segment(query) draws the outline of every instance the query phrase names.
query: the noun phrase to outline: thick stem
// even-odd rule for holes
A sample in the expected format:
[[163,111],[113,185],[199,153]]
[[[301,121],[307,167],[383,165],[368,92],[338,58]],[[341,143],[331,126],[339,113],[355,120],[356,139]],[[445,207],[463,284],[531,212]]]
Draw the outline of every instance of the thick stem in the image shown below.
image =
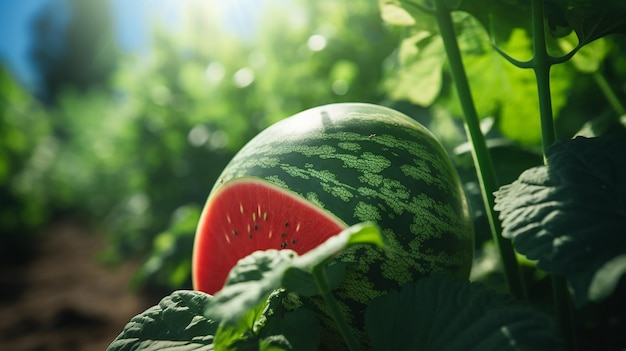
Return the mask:
[[[532,32],[534,56],[532,62],[536,78],[539,102],[542,134],[542,141],[544,160],[547,165],[547,150],[556,140],[551,99],[550,82],[550,70],[553,60],[547,51],[545,35],[545,30],[543,0],[532,0],[531,4],[532,8]],[[555,311],[561,330],[566,342],[566,349],[571,350],[575,349],[575,338],[573,324],[573,316],[571,300],[564,277],[552,275],[552,281],[553,295],[555,307]]]
[[511,242],[501,236],[501,224],[494,209],[494,198],[493,194],[499,186],[495,172],[495,168],[483,134],[480,128],[480,124],[463,64],[450,11],[442,0],[435,1],[436,18],[438,23],[454,81],[459,98],[465,117],[466,132],[473,147],[472,153],[476,170],[481,187],[483,199],[494,242],[498,246],[503,263],[511,294],[521,299],[526,299],[525,289],[518,264]]
[[326,274],[326,265],[322,264],[315,267],[312,272],[316,282],[318,289],[328,308],[330,314],[337,326],[349,350],[354,351],[360,350],[359,344],[351,330],[350,327],[341,313],[338,303],[334,297],[328,285]]
[[546,155],[547,149],[553,144],[556,139],[553,117],[550,86],[550,70],[552,57],[548,54],[546,45],[543,4],[543,0],[532,0],[532,21],[533,49],[534,53],[533,64],[533,68],[536,76],[538,93],[542,134],[543,154]]
[[565,343],[565,350],[572,351],[577,350],[576,341],[574,330],[573,321],[574,317],[572,304],[567,286],[567,283],[565,278],[561,276],[553,276],[551,277],[553,293],[553,297],[555,304],[555,310],[558,321]]

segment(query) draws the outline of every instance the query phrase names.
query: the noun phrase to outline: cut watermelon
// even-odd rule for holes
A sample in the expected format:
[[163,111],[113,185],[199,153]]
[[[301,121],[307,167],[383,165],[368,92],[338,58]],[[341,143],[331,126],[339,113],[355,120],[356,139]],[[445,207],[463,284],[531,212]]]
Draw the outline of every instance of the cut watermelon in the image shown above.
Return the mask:
[[[377,247],[355,246],[342,251],[331,263],[346,266],[343,281],[333,291],[345,318],[363,343],[362,348],[370,348],[364,330],[364,311],[371,300],[403,285],[434,273],[448,273],[464,279],[469,277],[473,257],[474,241],[473,226],[462,187],[455,169],[445,150],[430,131],[406,115],[385,107],[359,103],[343,103],[316,107],[280,121],[261,132],[241,149],[224,169],[212,190],[200,221],[194,250],[193,275],[195,288],[212,294],[222,288],[229,272],[238,260],[257,250],[288,248],[301,254],[313,248],[344,228],[365,221],[374,221],[380,227],[386,243],[386,253]],[[340,338],[323,302],[315,296],[305,300],[315,307],[322,325],[321,343],[335,350],[342,350]]]
[[195,246],[194,267],[212,267],[205,270],[195,270],[193,279],[196,289],[213,294],[222,288],[227,278],[228,273],[238,260],[258,250],[277,249],[292,249],[300,255],[316,247],[332,236],[337,234],[348,226],[343,222],[294,193],[257,178],[247,177],[230,181],[213,194],[206,205],[198,230],[198,238]]

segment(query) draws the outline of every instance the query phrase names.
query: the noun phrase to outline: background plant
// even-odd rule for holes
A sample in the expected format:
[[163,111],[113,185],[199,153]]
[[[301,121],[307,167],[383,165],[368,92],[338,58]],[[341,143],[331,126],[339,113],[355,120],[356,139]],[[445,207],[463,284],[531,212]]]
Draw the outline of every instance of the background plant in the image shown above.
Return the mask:
[[[14,83],[8,74],[2,75],[6,92],[2,112],[5,133],[20,135],[24,141],[10,137],[4,138],[15,164],[8,162],[3,183],[4,192],[30,209],[3,205],[7,212],[5,228],[13,230],[27,241],[24,232],[35,232],[49,220],[65,214],[85,218],[107,235],[108,246],[101,256],[107,262],[151,254],[138,276],[137,284],[144,280],[167,287],[190,286],[188,260],[195,228],[193,216],[197,216],[215,179],[225,164],[244,143],[267,125],[291,114],[323,103],[345,101],[380,101],[385,96],[379,85],[383,62],[395,46],[394,34],[385,29],[378,16],[375,2],[352,6],[327,2],[294,2],[288,5],[268,4],[256,33],[243,34],[223,30],[217,6],[196,4],[187,10],[185,24],[174,32],[155,22],[150,54],[146,56],[118,56],[118,62],[103,83],[100,75],[90,84],[73,84],[72,80],[48,83],[56,88],[39,101]],[[94,43],[103,38],[96,50],[111,47],[110,36],[95,35]],[[80,51],[77,42],[67,39],[69,50]],[[29,130],[27,117],[35,121]],[[14,217],[14,211],[30,211]],[[44,47],[49,43],[42,39],[38,42]]]
[[[574,69],[587,73],[593,73],[598,86],[614,110],[613,120],[623,112],[616,96],[601,73],[596,72],[604,58],[605,43],[599,38],[612,34],[624,34],[624,27],[618,19],[626,10],[623,4],[595,2],[564,2],[534,1],[523,3],[486,2],[404,1],[380,1],[384,16],[390,21],[418,30],[419,40],[439,33],[453,80],[465,120],[466,129],[472,145],[473,157],[494,242],[497,243],[506,274],[509,290],[513,295],[523,299],[527,296],[524,279],[520,274],[514,252],[507,238],[513,238],[520,252],[532,258],[545,258],[538,262],[551,274],[555,313],[559,320],[567,348],[577,348],[571,309],[564,273],[578,306],[586,304],[588,298],[597,301],[598,294],[604,298],[613,293],[625,269],[619,262],[620,248],[605,256],[585,245],[570,245],[563,242],[584,242],[584,237],[589,234],[556,227],[564,220],[580,223],[595,223],[599,218],[582,220],[566,210],[569,205],[547,207],[539,205],[555,199],[545,193],[538,194],[528,187],[522,188],[516,185],[526,183],[522,179],[498,192],[499,208],[494,205],[493,191],[498,187],[497,175],[478,121],[479,116],[484,113],[474,101],[484,102],[482,94],[476,101],[472,95],[476,90],[470,88],[472,73],[465,73],[476,67],[476,61],[463,60],[463,55],[476,57],[476,45],[463,47],[457,37],[463,38],[463,33],[483,30],[486,35],[481,39],[486,47],[491,46],[492,50],[482,51],[501,56],[517,70],[532,70],[535,79],[525,79],[526,87],[520,86],[518,91],[531,92],[536,101],[529,110],[516,105],[516,97],[503,101],[495,115],[500,119],[500,129],[511,138],[524,141],[506,127],[512,114],[506,112],[509,106],[515,108],[513,117],[521,122],[520,112],[529,112],[530,124],[537,123],[536,131],[540,137],[546,168],[534,168],[548,171],[549,181],[534,179],[539,184],[563,187],[567,184],[581,182],[582,173],[567,179],[563,172],[577,162],[589,163],[592,156],[579,156],[580,159],[559,157],[557,165],[552,162],[556,136],[554,116],[564,105],[563,79],[572,79],[572,74],[557,73],[556,68],[572,59]],[[581,255],[585,257],[596,256],[604,265],[594,265],[591,273],[564,271],[556,266],[570,263]],[[593,157],[608,157],[609,168],[621,169],[626,159],[610,156],[612,148],[606,148]],[[610,185],[603,183],[602,188],[621,187],[613,184],[623,182],[620,171],[614,171]],[[618,193],[619,200],[609,200],[621,214],[623,197]],[[423,27],[424,18],[430,15],[437,26]],[[546,232],[560,233],[561,237],[552,241],[546,240]],[[529,246],[527,232],[535,233],[535,239]],[[520,200],[522,194],[530,195],[534,201]],[[492,101],[502,97],[496,93],[486,98]],[[540,256],[535,253],[543,246],[547,252]],[[591,47],[592,51],[575,58],[582,51]],[[595,199],[595,207],[608,200]],[[617,221],[620,227],[624,219],[619,215]],[[493,209],[502,210],[498,219]],[[576,202],[572,194],[566,203]],[[599,151],[591,142],[589,150]],[[502,223],[507,239],[501,236]],[[521,221],[527,226],[522,229],[517,224]],[[546,266],[545,261],[552,261],[555,265]],[[614,151],[621,148],[616,144],[612,144]],[[497,87],[503,86],[497,82],[489,82]],[[620,235],[610,230],[612,237]],[[524,99],[534,101],[525,94]],[[551,86],[554,76],[557,83]],[[597,172],[600,164],[594,163]],[[596,280],[602,274],[601,283]]]

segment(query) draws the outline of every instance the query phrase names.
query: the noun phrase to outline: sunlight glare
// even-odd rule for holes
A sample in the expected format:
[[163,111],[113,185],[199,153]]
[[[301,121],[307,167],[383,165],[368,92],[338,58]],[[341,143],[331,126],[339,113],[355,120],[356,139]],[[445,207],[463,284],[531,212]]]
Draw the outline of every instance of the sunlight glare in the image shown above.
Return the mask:
[[257,22],[257,18],[260,13],[259,9],[264,5],[265,1],[261,0],[198,0],[176,0],[176,3],[180,4],[185,7],[190,15],[199,20],[212,21],[212,22],[219,21],[219,25],[222,29],[234,31],[239,37],[249,37],[254,34]]
[[210,136],[210,132],[208,128],[203,124],[199,124],[194,127],[189,131],[188,136],[188,141],[192,146],[197,147],[201,146],[209,140]]
[[310,50],[315,51],[315,52],[323,50],[326,46],[327,42],[325,37],[322,35],[318,34],[314,34],[308,39],[307,44]]
[[225,67],[219,62],[211,62],[207,67],[205,73],[206,78],[212,83],[214,84],[218,84],[221,82],[225,75]]
[[[136,9],[136,13],[141,13],[151,22],[159,22],[169,29],[176,29],[189,23],[199,21],[216,25],[224,30],[232,31],[240,37],[249,37],[254,34],[261,8],[265,6],[267,0],[146,0],[142,0],[140,7]],[[128,11],[121,5],[124,0],[115,0],[119,8]],[[133,6],[126,6],[130,9]]]
[[240,88],[244,88],[252,84],[255,78],[254,76],[254,72],[249,67],[245,67],[240,69],[236,72],[235,73],[233,77],[233,81],[236,86]]
[[346,81],[342,79],[338,79],[333,82],[331,88],[334,94],[340,96],[345,95],[349,90],[349,85]]

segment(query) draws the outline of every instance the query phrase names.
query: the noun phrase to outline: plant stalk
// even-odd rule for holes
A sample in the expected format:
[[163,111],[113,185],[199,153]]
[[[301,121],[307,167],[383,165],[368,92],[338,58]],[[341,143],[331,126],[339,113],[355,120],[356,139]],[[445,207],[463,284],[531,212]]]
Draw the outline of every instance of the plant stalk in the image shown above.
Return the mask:
[[480,128],[480,123],[462,60],[450,11],[446,6],[443,0],[436,0],[435,5],[435,14],[440,30],[453,78],[465,118],[465,126],[467,135],[472,145],[472,154],[474,161],[488,220],[494,241],[497,245],[501,255],[510,292],[514,296],[521,299],[526,299],[526,292],[515,254],[510,240],[503,238],[501,234],[502,228],[501,223],[494,209],[495,202],[493,193],[497,190],[499,185],[495,172],[495,168],[483,134]]
[[574,317],[571,299],[568,291],[566,279],[561,276],[556,276],[552,275],[551,279],[552,283],[553,297],[555,305],[555,311],[557,318],[558,325],[560,326],[560,330],[565,341],[564,349],[570,351],[574,351],[578,349],[576,345],[576,340],[573,323]]
[[621,116],[626,115],[626,109],[617,96],[614,91],[609,84],[604,75],[598,72],[593,73],[593,77],[603,94],[608,101],[611,106],[616,113]]
[[541,124],[544,161],[548,148],[555,142],[556,138],[553,117],[550,84],[550,71],[552,63],[552,58],[547,51],[545,35],[544,15],[543,4],[543,0],[532,0],[532,24],[533,50],[534,54],[533,61],[533,69],[536,77]]
[[[544,15],[543,0],[531,0],[532,12],[532,38],[534,55],[532,61],[532,65],[536,78],[537,87],[540,111],[540,117],[542,133],[542,146],[544,159],[544,163],[547,164],[547,152],[550,146],[556,141],[556,137],[551,99],[550,82],[550,70],[553,63],[552,58],[547,51]],[[573,323],[573,314],[571,300],[567,287],[566,279],[564,277],[551,275],[555,311],[566,345],[566,350],[575,350],[576,346]]]
[[326,265],[322,264],[313,268],[313,275],[318,289],[329,310],[331,316],[335,322],[349,350],[354,351],[360,350],[359,344],[352,332],[350,327],[341,313],[337,300],[334,297],[329,287],[326,275]]

